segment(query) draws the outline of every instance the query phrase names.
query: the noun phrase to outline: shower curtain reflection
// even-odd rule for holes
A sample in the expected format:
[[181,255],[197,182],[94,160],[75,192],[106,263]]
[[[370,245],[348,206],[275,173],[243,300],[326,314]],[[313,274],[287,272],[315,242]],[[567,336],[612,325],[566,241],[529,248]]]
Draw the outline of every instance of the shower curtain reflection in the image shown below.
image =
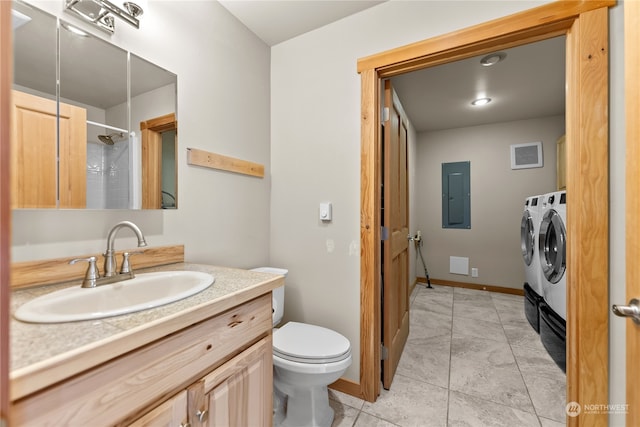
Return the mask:
[[110,145],[104,143],[98,138],[89,140],[87,148],[87,209],[128,209],[130,205],[130,171],[129,138],[119,139],[119,135],[111,137],[114,143]]

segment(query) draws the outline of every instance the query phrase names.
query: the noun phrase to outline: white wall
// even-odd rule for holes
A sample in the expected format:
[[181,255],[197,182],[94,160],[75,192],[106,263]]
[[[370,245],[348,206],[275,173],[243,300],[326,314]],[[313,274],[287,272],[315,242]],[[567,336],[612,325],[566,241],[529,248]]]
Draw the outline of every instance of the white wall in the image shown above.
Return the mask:
[[[565,116],[553,116],[533,119],[420,133],[418,137],[417,162],[418,215],[416,225],[422,231],[425,240],[423,252],[428,262],[430,278],[522,289],[524,279],[524,265],[521,254],[520,225],[525,197],[556,191],[556,140],[565,133]],[[442,229],[442,163],[470,161],[471,187],[471,229]],[[510,162],[510,145],[540,141],[543,145],[543,168],[537,168],[512,170]],[[469,257],[469,268],[478,268],[479,276],[449,274],[449,256]]]
[[[126,219],[136,222],[145,233],[150,246],[184,244],[188,261],[230,266],[249,267],[269,263],[269,204],[271,184],[270,171],[270,68],[270,49],[233,17],[219,3],[211,1],[152,1],[141,20],[140,30],[116,19],[116,33],[110,37],[62,11],[63,1],[32,1],[40,8],[73,23],[178,75],[178,161],[179,209],[167,211],[71,211],[37,210],[13,211],[12,260],[17,261],[77,255],[103,251],[108,230],[118,221]],[[186,165],[186,147],[197,148],[264,164],[266,177],[262,179]],[[135,247],[135,238],[125,231],[119,234],[116,248]]]
[[[379,52],[446,33],[533,7],[544,2],[448,1],[389,1],[337,22],[272,47],[271,89],[272,143],[271,256],[272,264],[288,268],[285,317],[290,319],[311,322],[338,330],[351,340],[353,354],[358,356],[360,349],[360,223],[360,79],[356,69],[358,59]],[[334,202],[334,221],[326,226],[318,221],[318,204],[325,199]],[[360,366],[357,356],[345,377],[358,383]]]

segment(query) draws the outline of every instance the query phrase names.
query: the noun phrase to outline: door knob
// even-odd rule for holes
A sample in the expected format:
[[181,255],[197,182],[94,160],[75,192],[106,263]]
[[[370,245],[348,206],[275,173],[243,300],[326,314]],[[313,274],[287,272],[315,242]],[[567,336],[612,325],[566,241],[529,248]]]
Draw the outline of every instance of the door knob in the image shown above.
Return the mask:
[[629,305],[625,306],[613,305],[612,308],[613,313],[621,317],[630,317],[636,324],[640,325],[640,301],[634,298],[629,301]]

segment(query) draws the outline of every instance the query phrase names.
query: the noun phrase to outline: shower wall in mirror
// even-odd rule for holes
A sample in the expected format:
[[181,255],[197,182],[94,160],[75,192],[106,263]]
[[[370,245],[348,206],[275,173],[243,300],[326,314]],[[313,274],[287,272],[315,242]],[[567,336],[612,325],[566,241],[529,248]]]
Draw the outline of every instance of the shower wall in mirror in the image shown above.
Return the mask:
[[[177,80],[176,75],[102,39],[77,29],[68,23],[23,2],[14,1],[14,106],[12,122],[12,204],[13,208],[143,209],[177,208],[177,166],[175,160],[177,122],[176,118]],[[146,123],[165,117],[171,117],[171,125],[158,131],[162,138],[142,140]],[[143,151],[152,150],[155,157],[144,156]],[[162,142],[167,139],[173,141],[173,145]]]

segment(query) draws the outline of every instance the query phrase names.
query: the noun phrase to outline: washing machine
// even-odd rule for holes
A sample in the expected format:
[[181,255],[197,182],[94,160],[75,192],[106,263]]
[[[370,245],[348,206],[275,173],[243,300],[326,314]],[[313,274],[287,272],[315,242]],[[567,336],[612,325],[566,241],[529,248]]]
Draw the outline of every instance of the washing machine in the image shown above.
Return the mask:
[[544,195],[540,212],[540,224],[538,232],[538,251],[542,277],[543,301],[540,305],[540,336],[543,344],[553,359],[564,371],[566,366],[566,313],[567,309],[566,286],[566,245],[567,241],[566,222],[566,191],[558,191]]
[[527,320],[536,332],[539,332],[539,304],[543,299],[543,295],[540,262],[539,260],[537,240],[540,221],[540,217],[539,213],[541,205],[542,197],[538,195],[525,198],[523,216],[522,214],[520,231],[521,239],[521,249],[525,271],[524,296],[524,309]]

